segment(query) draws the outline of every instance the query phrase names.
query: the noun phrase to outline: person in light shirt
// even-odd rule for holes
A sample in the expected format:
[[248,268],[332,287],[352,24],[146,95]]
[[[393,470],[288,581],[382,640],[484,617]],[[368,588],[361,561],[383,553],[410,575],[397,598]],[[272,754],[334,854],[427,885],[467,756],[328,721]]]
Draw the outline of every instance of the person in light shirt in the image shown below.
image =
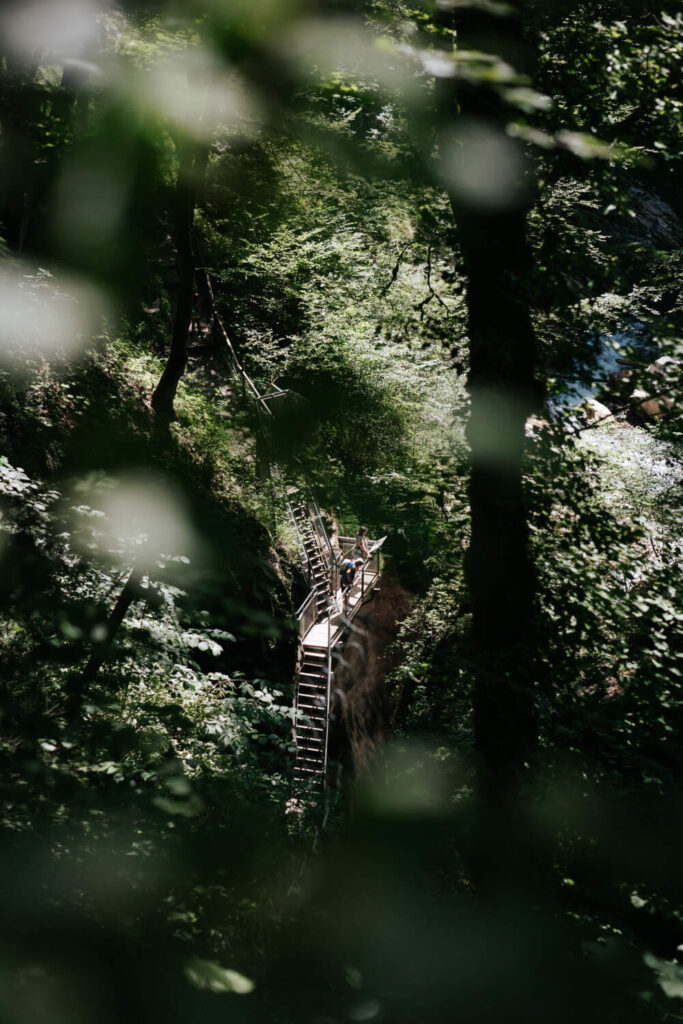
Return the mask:
[[361,525],[356,536],[354,554],[366,561],[370,556],[367,540],[367,528]]

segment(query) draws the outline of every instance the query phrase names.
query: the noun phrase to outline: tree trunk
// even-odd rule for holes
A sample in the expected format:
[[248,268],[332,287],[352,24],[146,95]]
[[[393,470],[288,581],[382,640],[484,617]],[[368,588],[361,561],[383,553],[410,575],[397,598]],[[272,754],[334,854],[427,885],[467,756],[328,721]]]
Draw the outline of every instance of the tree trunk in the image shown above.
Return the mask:
[[40,117],[43,90],[35,82],[36,67],[16,63],[9,57],[5,57],[5,68],[0,73],[0,120],[2,124],[0,143],[0,223],[5,240],[12,251],[20,252],[25,248],[30,203],[35,182],[36,160],[35,141],[32,134],[35,123]]
[[106,644],[100,645],[99,649],[90,658],[84,670],[83,677],[83,682],[90,682],[94,678],[103,662],[113,640],[116,635],[131,604],[140,595],[141,573],[133,567],[117,600],[107,623],[107,635]]
[[[460,160],[476,168],[477,138],[488,140],[478,159],[509,156],[510,168],[520,167],[498,194],[484,195],[466,187],[451,187],[451,198],[466,275],[470,354],[468,388],[472,402],[467,434],[471,452],[470,499],[472,536],[464,567],[473,603],[472,654],[474,677],[474,723],[482,792],[498,802],[514,791],[537,740],[534,700],[534,631],[535,575],[528,548],[528,527],[522,476],[525,423],[541,397],[535,380],[536,346],[525,287],[531,264],[526,238],[526,215],[531,202],[531,190],[523,180],[523,156],[505,133],[506,116],[497,93],[484,84],[463,82],[455,88],[461,118],[454,124]],[[493,15],[478,10],[457,14],[457,48],[497,53],[520,70],[520,61],[526,63],[521,25],[515,14]]]
[[178,385],[187,365],[188,334],[191,320],[194,289],[194,260],[192,248],[192,227],[198,192],[205,173],[208,157],[208,146],[197,147],[188,143],[179,145],[179,165],[175,197],[174,232],[177,255],[178,284],[169,357],[159,382],[152,396],[152,408],[162,420],[169,421],[173,414],[173,405]]

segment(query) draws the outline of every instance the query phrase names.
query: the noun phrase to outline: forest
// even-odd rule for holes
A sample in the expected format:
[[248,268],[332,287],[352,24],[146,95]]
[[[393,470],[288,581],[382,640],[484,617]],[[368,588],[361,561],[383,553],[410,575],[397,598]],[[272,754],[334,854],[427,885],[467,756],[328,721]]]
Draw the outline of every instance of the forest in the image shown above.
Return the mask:
[[219,1024],[442,1024],[658,1024],[683,1020],[683,416],[683,13],[673,0],[6,0],[0,7],[0,901],[0,1020],[9,1024]]

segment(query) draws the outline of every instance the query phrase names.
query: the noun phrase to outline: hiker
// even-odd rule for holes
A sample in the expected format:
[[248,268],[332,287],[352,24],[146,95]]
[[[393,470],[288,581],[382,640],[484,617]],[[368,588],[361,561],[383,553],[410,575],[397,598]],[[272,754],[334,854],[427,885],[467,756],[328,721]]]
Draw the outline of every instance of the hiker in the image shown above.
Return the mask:
[[341,567],[340,584],[345,606],[348,602],[349,593],[359,569],[363,564],[363,559],[345,559]]
[[370,556],[367,540],[367,528],[362,525],[359,529],[355,539],[355,543],[354,554],[364,560],[368,559]]
[[199,297],[197,292],[194,292],[191,314],[190,335],[201,334],[200,315],[198,303]]

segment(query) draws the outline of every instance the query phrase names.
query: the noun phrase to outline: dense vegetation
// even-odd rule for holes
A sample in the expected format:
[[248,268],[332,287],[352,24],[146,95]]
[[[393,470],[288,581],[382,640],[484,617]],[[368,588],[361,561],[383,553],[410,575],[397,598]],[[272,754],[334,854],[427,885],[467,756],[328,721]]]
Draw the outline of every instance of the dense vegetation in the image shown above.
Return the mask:
[[[0,10],[0,613],[3,913],[0,1002],[2,1020],[75,1024],[133,1019],[307,1021],[657,1021],[683,1018],[682,802],[683,732],[682,432],[681,427],[683,17],[670,0],[284,2],[279,0],[16,1]],[[294,613],[305,592],[283,487],[306,478],[335,528],[389,536],[387,588],[405,610],[375,642],[385,668],[365,680],[352,738],[343,693],[335,708],[334,760],[322,800],[292,805],[292,720],[298,637]],[[291,397],[267,423],[233,369],[222,324],[242,365],[261,390],[276,381]]]

